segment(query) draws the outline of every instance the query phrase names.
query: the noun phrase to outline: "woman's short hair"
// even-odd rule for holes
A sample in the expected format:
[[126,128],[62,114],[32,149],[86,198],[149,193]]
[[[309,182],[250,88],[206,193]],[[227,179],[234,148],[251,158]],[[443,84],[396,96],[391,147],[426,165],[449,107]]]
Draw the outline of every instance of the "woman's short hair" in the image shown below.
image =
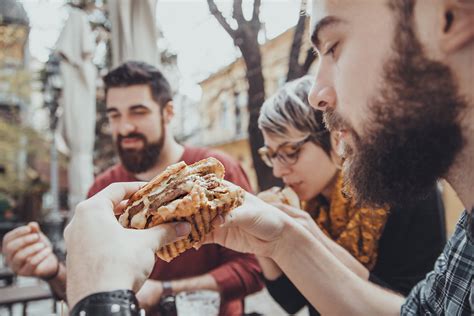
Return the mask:
[[268,134],[287,139],[289,134],[299,134],[303,137],[311,137],[313,142],[317,144],[329,155],[331,150],[330,134],[323,121],[323,115],[321,111],[313,109],[309,104],[308,95],[313,84],[313,80],[311,76],[306,76],[287,83],[283,86],[273,95],[265,101],[261,108],[258,123],[259,129],[266,132]]

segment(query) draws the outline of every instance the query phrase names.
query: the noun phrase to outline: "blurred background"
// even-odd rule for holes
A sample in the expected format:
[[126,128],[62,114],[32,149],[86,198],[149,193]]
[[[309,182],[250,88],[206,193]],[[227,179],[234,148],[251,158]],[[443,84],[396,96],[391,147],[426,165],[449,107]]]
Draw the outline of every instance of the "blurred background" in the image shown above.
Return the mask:
[[[128,59],[138,59],[159,66],[173,86],[175,111],[174,129],[178,142],[222,150],[239,160],[249,176],[255,191],[266,189],[277,183],[258,156],[257,149],[264,144],[256,123],[259,109],[264,100],[286,82],[314,71],[317,64],[308,39],[309,17],[305,14],[311,1],[298,0],[226,1],[187,0],[0,0],[0,235],[21,224],[34,220],[43,223],[57,250],[61,251],[62,228],[71,210],[81,199],[81,181],[86,181],[117,162],[106,119],[102,76],[110,69]],[[78,128],[77,104],[68,103],[68,89],[83,89],[85,95],[92,94],[93,100],[84,99],[83,107],[95,107],[96,126],[93,153],[84,153],[81,146],[85,142]],[[452,231],[463,207],[450,187],[441,181],[446,213],[448,234]],[[283,313],[264,292],[248,299],[248,308],[266,314]],[[60,74],[66,60],[72,65],[72,72],[87,79],[87,86],[76,86],[78,82]],[[28,315],[44,315],[50,308],[42,303],[29,306]],[[84,155],[93,155],[93,167],[89,171],[81,162]],[[77,129],[77,139],[67,139],[65,130]],[[9,310],[0,308],[0,316]],[[13,313],[20,313],[20,307],[15,307]]]

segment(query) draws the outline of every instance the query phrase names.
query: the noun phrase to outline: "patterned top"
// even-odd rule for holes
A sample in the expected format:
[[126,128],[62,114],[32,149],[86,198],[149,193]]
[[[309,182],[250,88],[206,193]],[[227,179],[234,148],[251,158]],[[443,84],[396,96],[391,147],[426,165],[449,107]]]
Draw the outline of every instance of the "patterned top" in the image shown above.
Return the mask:
[[330,202],[320,195],[301,206],[310,214],[324,233],[333,240],[344,248],[368,269],[372,270],[377,261],[378,255],[378,244],[389,215],[387,209],[372,209],[357,207],[350,198],[347,198],[343,192],[344,183],[343,176],[339,171],[332,191]]
[[415,286],[411,292],[401,310],[401,315],[474,315],[474,250],[473,227],[474,208],[469,215],[466,210],[462,215],[456,227],[454,234],[448,242],[443,252],[437,260],[433,271],[427,274],[426,278]]

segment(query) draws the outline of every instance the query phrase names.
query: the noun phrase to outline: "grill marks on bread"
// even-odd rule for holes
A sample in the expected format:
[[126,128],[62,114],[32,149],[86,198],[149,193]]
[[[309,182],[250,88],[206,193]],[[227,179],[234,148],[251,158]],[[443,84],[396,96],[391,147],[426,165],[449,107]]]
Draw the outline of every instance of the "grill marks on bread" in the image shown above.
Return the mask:
[[205,235],[212,231],[211,221],[219,214],[226,213],[241,204],[245,193],[240,187],[226,184],[223,180],[224,174],[224,167],[216,158],[208,158],[189,166],[182,162],[169,167],[133,195],[130,199],[124,213],[119,220],[124,227],[140,229],[152,227],[167,222],[186,221],[191,224],[191,233],[184,239],[164,247],[156,252],[161,259],[169,262],[180,254],[198,244],[203,240]]

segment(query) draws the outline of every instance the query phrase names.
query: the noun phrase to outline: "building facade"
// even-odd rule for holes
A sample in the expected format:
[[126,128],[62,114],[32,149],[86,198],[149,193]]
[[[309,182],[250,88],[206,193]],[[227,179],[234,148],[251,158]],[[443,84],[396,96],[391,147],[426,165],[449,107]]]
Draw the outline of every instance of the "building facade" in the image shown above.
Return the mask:
[[[253,188],[257,188],[256,175],[253,166],[247,130],[248,129],[249,115],[247,105],[247,92],[248,86],[246,78],[246,68],[242,57],[238,59],[201,82],[202,98],[199,105],[200,131],[189,142],[198,145],[216,148],[226,152],[240,161],[250,178]],[[267,98],[285,83],[288,70],[289,56],[295,28],[291,28],[273,39],[261,45],[262,69],[265,82],[265,92]],[[309,41],[303,41],[300,57],[304,58],[310,45]],[[310,70],[314,70],[315,62]]]

